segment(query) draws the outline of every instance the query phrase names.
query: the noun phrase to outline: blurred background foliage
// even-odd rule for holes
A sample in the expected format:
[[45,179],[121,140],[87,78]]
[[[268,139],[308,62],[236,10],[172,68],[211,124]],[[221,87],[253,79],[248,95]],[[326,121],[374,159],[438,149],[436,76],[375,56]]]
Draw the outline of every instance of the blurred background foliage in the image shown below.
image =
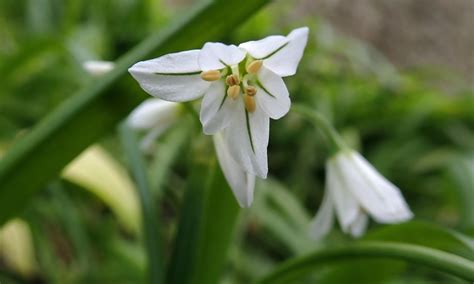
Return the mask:
[[[276,1],[251,18],[224,40],[231,44],[275,34],[284,34],[294,28],[305,25],[310,27],[309,43],[297,75],[286,80],[293,101],[309,105],[327,115],[341,132],[348,143],[360,151],[389,179],[401,188],[417,219],[407,224],[388,226],[372,224],[366,238],[417,243],[474,258],[474,93],[471,85],[463,80],[451,82],[455,87],[439,87],[439,74],[426,69],[399,70],[369,43],[341,35],[324,19],[307,14],[294,16],[292,1]],[[115,132],[90,148],[64,170],[62,177],[52,182],[32,201],[24,214],[4,225],[0,231],[0,283],[141,283],[145,281],[145,254],[139,207],[133,182],[129,176],[119,136]],[[82,68],[83,61],[96,59],[113,61],[153,31],[159,30],[189,7],[188,1],[129,0],[69,1],[49,0],[2,0],[0,7],[0,155],[38,121],[78,89],[93,80]],[[321,202],[324,180],[324,164],[327,154],[321,135],[296,115],[290,114],[286,118],[272,122],[269,155],[270,178],[257,184],[255,201],[251,209],[242,210],[221,283],[248,283],[269,271],[278,263],[289,257],[306,253],[315,248],[352,241],[335,229],[323,242],[317,243],[308,238],[307,225]],[[165,245],[165,255],[171,255],[184,190],[197,180],[190,178],[195,160],[206,159],[213,151],[212,143],[190,119],[185,119],[161,137],[147,157],[148,174]],[[327,265],[299,283],[352,283],[355,278],[364,283],[464,283],[460,280],[438,272],[393,261],[362,261]],[[193,147],[186,147],[191,138]]]

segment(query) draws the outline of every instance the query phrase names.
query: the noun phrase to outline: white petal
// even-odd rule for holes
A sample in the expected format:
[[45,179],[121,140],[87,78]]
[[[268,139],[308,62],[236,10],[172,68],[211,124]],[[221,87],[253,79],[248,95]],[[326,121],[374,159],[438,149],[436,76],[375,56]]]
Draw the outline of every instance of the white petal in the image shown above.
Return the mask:
[[217,133],[213,138],[218,160],[224,175],[232,191],[238,202],[241,207],[249,207],[252,203],[253,199],[253,195],[255,183],[255,175],[249,174],[244,171],[233,159],[230,154],[224,139],[221,133]]
[[328,190],[326,190],[323,199],[322,203],[317,213],[311,222],[309,227],[311,237],[316,240],[320,240],[329,233],[334,223],[334,208],[332,199],[331,195]]
[[199,56],[199,65],[202,71],[219,70],[223,68],[227,65],[229,66],[238,64],[240,62],[245,58],[245,53],[234,45],[227,45],[220,43],[215,43],[211,42],[204,45]]
[[199,50],[193,50],[168,54],[155,59],[139,62],[128,69],[131,74],[139,83],[144,90],[151,95],[169,101],[180,102],[193,100],[198,98],[204,94],[205,90],[209,87],[210,83],[201,79],[200,75],[201,71],[198,62]]
[[109,61],[91,60],[90,61],[86,61],[83,63],[83,67],[86,71],[92,75],[96,76],[104,74],[110,71],[114,68],[114,62]]
[[170,102],[159,99],[149,99],[146,100],[136,108],[132,112],[127,119],[127,123],[133,128],[138,129],[149,129],[168,125],[176,120],[179,114],[180,105],[178,103]]
[[380,222],[389,223],[396,223],[405,221],[412,218],[413,215],[399,189],[384,177],[364,158],[358,153],[354,151],[353,157],[361,174],[365,177],[372,187],[374,192],[378,195],[385,209],[385,212],[381,214],[383,216],[376,216],[374,213],[374,218]]
[[356,152],[352,152],[339,154],[336,159],[336,163],[343,174],[343,178],[346,183],[351,185],[349,189],[367,212],[379,222],[384,223],[397,223],[409,219],[412,215],[407,206],[398,188],[385,179],[361,156]]
[[351,184],[346,184],[336,163],[335,159],[330,159],[327,163],[327,174],[326,187],[329,193],[332,197],[338,219],[343,231],[347,233],[351,224],[352,224],[359,214],[360,208],[358,201],[354,197],[348,188]]
[[255,41],[251,41],[240,44],[239,47],[243,49],[254,58],[258,59],[266,57],[284,45],[289,41],[287,37],[278,35],[274,36],[269,36],[263,39]]
[[203,126],[204,133],[210,135],[215,133],[228,126],[231,121],[232,120],[238,106],[238,101],[234,100],[227,96],[226,92],[225,83],[221,80],[213,82],[202,100],[200,114],[200,120]]
[[246,111],[242,100],[238,98],[237,103],[236,113],[234,118],[228,127],[223,130],[224,138],[228,146],[230,154],[233,158],[244,170],[250,174],[256,175],[262,178],[266,178],[268,170],[267,159],[267,149],[269,137],[269,117],[257,104],[256,110],[252,113]]
[[257,94],[255,97],[258,103],[261,107],[267,114],[269,116],[274,119],[278,119],[287,114],[289,110],[291,105],[291,101],[289,97],[289,94],[283,79],[265,67],[262,66],[258,74],[257,90]]
[[361,211],[350,227],[350,232],[353,237],[358,237],[362,236],[365,232],[368,224],[368,215]]
[[294,75],[296,73],[297,67],[303,55],[303,52],[307,42],[308,32],[309,31],[307,27],[304,27],[293,30],[287,37],[288,43],[276,52],[269,57],[265,59],[263,64],[268,68],[277,74],[282,77]]

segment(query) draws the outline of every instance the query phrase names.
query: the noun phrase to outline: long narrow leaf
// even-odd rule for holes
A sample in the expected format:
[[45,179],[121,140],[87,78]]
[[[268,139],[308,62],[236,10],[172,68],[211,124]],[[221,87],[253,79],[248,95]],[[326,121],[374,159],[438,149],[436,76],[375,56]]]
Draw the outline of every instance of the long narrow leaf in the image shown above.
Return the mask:
[[373,258],[396,259],[427,266],[459,277],[470,281],[474,281],[474,262],[456,255],[433,249],[421,246],[401,243],[379,242],[362,242],[355,244],[332,248],[322,249],[302,257],[292,259],[280,265],[272,272],[262,279],[256,282],[259,284],[270,283],[274,284],[279,283],[289,283],[290,280],[306,275],[322,264],[327,263],[360,258]]
[[141,154],[135,134],[125,123],[120,128],[120,132],[123,145],[131,169],[137,185],[137,189],[142,210],[142,225],[145,237],[146,249],[148,260],[148,270],[150,283],[156,284],[163,283],[163,255],[161,247],[161,240],[158,229],[159,227],[157,220],[157,211],[154,205],[150,187],[150,183],[147,174],[144,161]]
[[186,284],[198,283],[203,284],[212,284],[217,283],[222,273],[223,267],[227,258],[229,246],[233,236],[234,229],[239,211],[237,203],[227,185],[223,175],[214,159],[211,163],[196,164],[193,168],[193,173],[189,181],[184,201],[174,250],[167,277],[167,283]]

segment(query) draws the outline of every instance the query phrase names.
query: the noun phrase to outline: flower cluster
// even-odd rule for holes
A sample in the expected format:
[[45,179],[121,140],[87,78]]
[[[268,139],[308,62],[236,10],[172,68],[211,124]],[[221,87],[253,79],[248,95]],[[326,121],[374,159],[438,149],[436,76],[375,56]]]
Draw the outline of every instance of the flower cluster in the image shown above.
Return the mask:
[[[238,46],[219,43],[206,43],[202,49],[169,54],[155,59],[138,62],[128,70],[144,90],[156,98],[147,100],[129,116],[128,123],[134,128],[150,130],[142,143],[145,148],[178,118],[179,102],[191,101],[203,97],[200,112],[200,119],[205,134],[212,135],[219,163],[228,182],[241,207],[251,206],[256,177],[266,178],[268,170],[267,159],[267,149],[269,137],[269,120],[282,118],[289,110],[291,103],[288,91],[282,77],[294,75],[306,45],[309,30],[305,27],[294,30],[286,36],[270,36],[260,40],[243,43]],[[396,223],[408,220],[413,216],[399,189],[387,180],[358,153],[335,141],[342,141],[336,131],[330,131],[326,134],[331,136],[335,148],[340,150],[327,162],[326,190],[321,207],[311,223],[311,233],[314,238],[319,239],[326,235],[332,228],[336,214],[343,231],[354,236],[361,236],[366,230],[369,214],[379,223]],[[329,125],[319,125],[328,129]]]

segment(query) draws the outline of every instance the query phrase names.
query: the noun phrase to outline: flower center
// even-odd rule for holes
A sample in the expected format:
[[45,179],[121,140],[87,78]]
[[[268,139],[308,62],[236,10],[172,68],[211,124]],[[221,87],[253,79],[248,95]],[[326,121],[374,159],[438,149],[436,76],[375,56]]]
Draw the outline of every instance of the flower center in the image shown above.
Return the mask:
[[[201,78],[206,81],[210,82],[219,80],[223,77],[227,88],[227,96],[234,100],[238,99],[242,95],[245,107],[248,112],[254,112],[256,108],[255,95],[257,94],[256,84],[257,74],[263,65],[263,60],[255,60],[248,56],[246,61],[242,61],[237,65],[229,66],[221,70],[212,70],[201,72]],[[230,71],[231,75],[227,75]]]

